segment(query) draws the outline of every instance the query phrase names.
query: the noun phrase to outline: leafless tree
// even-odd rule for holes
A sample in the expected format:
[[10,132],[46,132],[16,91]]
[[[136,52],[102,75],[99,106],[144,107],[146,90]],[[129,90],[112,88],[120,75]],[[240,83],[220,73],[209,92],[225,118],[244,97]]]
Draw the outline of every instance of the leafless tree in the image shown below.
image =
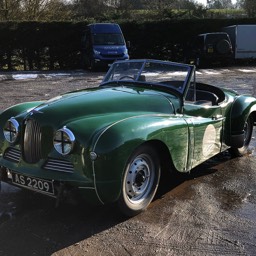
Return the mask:
[[105,10],[109,7],[106,2],[107,1],[101,0],[74,0],[73,5],[74,3],[74,11],[76,15],[77,16],[82,18],[93,17],[94,17],[100,14],[104,13]]
[[207,0],[207,3],[208,7],[215,9],[223,9],[232,8],[235,6],[232,4],[232,0]]
[[21,0],[0,0],[0,19],[3,20],[20,19],[21,15],[20,4],[21,4]]
[[37,21],[42,20],[61,20],[68,19],[71,15],[71,9],[67,7],[72,4],[67,1],[63,0],[0,0],[0,18],[2,21],[9,20],[33,20]]
[[256,17],[256,1],[254,0],[242,0],[241,3],[241,5],[244,9],[250,18],[252,17]]

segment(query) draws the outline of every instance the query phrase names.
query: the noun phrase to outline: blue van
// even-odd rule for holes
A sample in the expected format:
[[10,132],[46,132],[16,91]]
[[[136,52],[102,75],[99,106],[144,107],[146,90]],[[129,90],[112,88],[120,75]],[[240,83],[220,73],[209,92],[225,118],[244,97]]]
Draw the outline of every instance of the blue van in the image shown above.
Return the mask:
[[84,35],[82,39],[82,44],[83,66],[93,70],[94,69],[101,66],[104,67],[108,66],[117,60],[125,60],[129,59],[128,51],[126,43],[120,27],[118,24],[110,23],[96,23],[87,25]]

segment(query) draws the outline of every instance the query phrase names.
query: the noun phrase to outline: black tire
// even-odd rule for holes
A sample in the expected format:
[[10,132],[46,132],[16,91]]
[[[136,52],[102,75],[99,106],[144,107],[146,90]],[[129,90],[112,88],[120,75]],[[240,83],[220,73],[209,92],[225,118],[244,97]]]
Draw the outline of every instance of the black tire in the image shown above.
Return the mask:
[[230,152],[232,156],[237,157],[243,156],[244,155],[248,153],[249,153],[249,145],[252,137],[253,127],[253,122],[254,124],[253,117],[251,116],[249,116],[245,123],[244,128],[245,134],[244,141],[244,145],[242,147],[238,148],[230,148]]
[[93,71],[97,70],[96,69],[96,65],[94,59],[90,58],[88,60],[88,65],[87,63],[88,70]]
[[155,150],[151,146],[144,145],[135,150],[129,159],[125,168],[124,174],[122,179],[122,183],[121,194],[118,200],[118,204],[120,209],[122,213],[129,217],[134,216],[146,209],[153,199],[157,190],[159,183],[161,170],[160,169],[160,164],[158,155]]
[[228,41],[223,39],[224,40],[220,40],[216,45],[216,49],[218,53],[222,54],[226,54],[230,52],[231,45],[230,44]]
[[209,66],[209,65],[208,61],[204,58],[202,57],[198,57],[197,59],[196,57],[195,64],[196,62],[196,67],[200,69],[201,68],[205,68]]

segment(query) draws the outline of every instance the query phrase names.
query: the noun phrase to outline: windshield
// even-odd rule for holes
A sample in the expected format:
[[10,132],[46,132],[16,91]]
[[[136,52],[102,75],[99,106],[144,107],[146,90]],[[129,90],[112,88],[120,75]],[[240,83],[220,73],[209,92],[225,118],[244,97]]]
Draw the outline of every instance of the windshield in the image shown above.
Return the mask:
[[194,66],[190,65],[175,63],[166,61],[148,60],[130,60],[126,61],[116,62],[113,64],[103,80],[103,83],[114,81],[127,81],[131,82],[134,81],[138,82],[152,85],[153,84],[164,87],[168,87],[176,90],[183,94],[192,76],[194,70]]
[[215,33],[213,34],[207,34],[206,41],[208,44],[215,43],[220,40],[229,40],[228,36],[226,35],[228,34],[222,33],[219,34]]
[[93,38],[94,45],[123,45],[125,44],[124,39],[122,35],[123,34],[95,34],[94,33]]

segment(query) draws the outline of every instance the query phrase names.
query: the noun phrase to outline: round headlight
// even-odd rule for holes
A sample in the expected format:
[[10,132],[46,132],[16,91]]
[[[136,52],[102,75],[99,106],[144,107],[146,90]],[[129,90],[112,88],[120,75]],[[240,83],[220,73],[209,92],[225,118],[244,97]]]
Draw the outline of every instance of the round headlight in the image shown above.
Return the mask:
[[73,149],[75,141],[75,137],[71,130],[65,127],[64,127],[61,129],[57,130],[54,137],[53,142],[54,147],[57,152],[63,155],[66,155],[70,153]]
[[19,124],[14,118],[10,118],[6,123],[3,129],[4,136],[6,140],[10,143],[14,143],[17,139],[19,134]]

